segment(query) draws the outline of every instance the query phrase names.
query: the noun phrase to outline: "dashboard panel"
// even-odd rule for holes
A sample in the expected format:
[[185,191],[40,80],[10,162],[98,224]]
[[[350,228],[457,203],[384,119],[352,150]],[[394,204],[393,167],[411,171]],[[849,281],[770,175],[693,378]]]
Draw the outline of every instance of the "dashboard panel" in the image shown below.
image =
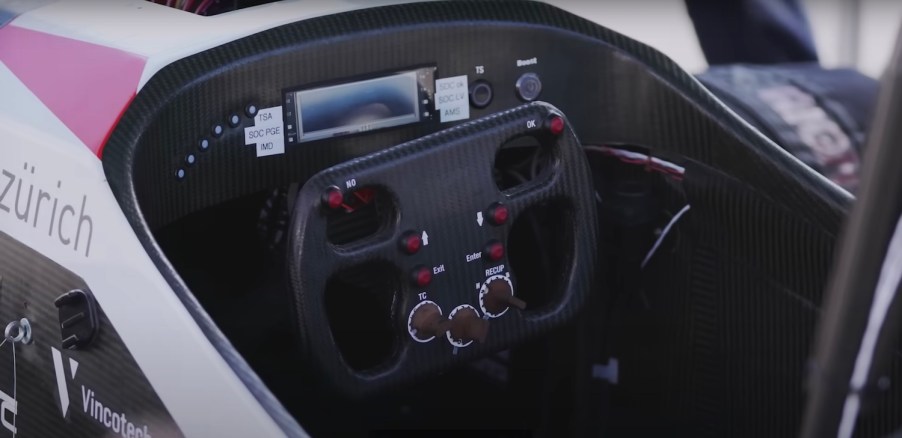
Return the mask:
[[[371,429],[407,419],[426,428],[447,426],[445,412],[457,412],[455,426],[505,425],[554,433],[561,427],[653,433],[660,427],[722,435],[738,429],[761,435],[784,434],[797,428],[804,359],[830,264],[834,240],[851,198],[739,119],[664,55],[612,31],[543,3],[512,1],[454,1],[380,7],[315,18],[270,29],[176,61],[151,78],[122,117],[104,150],[103,165],[114,193],[151,258],[217,348],[251,387],[258,388],[263,406],[283,405],[309,431],[331,434],[342,427]],[[544,200],[534,214],[524,207],[491,232],[483,225],[521,192],[540,188],[549,174],[568,178],[570,190]],[[414,330],[417,311],[434,305],[430,334],[452,333],[453,310],[476,313],[457,336],[426,336]],[[483,302],[496,280],[508,284],[526,304],[511,301],[494,311]],[[493,135],[501,122],[532,111],[548,111],[517,126],[525,132]],[[454,243],[429,242],[425,230],[458,229]],[[323,417],[333,408],[361,421],[337,426]],[[685,214],[683,225],[659,249],[654,240]],[[723,385],[770,395],[741,401]],[[623,371],[619,382],[593,377],[607,375],[612,358]],[[600,394],[612,396],[611,409],[599,414]],[[454,370],[480,367],[479,380]],[[403,360],[430,352],[412,369]],[[548,407],[573,403],[572,414]],[[425,295],[428,276],[439,293]],[[546,318],[548,324],[511,323]],[[586,156],[571,153],[580,144]]]
[[[143,210],[148,226],[154,228],[203,207],[274,184],[303,180],[325,167],[457,124],[429,121],[378,132],[286,146],[284,154],[258,157],[255,147],[245,145],[244,128],[255,125],[246,111],[249,105],[258,108],[283,108],[282,117],[288,117],[283,100],[285,90],[345,81],[423,65],[435,65],[437,79],[467,75],[467,82],[484,81],[492,86],[493,100],[483,108],[470,108],[471,119],[523,104],[515,85],[524,74],[533,73],[542,83],[540,98],[563,110],[585,143],[609,142],[653,146],[676,143],[703,161],[729,166],[731,159],[688,143],[736,141],[704,119],[704,110],[672,88],[676,85],[708,98],[694,80],[684,74],[671,85],[643,71],[643,64],[650,61],[667,66],[674,75],[677,67],[659,55],[602,28],[549,6],[500,3],[493,6],[466,7],[439,4],[399,6],[314,19],[281,27],[236,41],[172,64],[154,76],[116,131],[129,131],[131,146],[121,147],[114,142],[104,155],[110,166],[119,166],[119,154],[129,153],[137,196],[147,205]],[[677,123],[665,116],[671,113],[685,114],[689,123]],[[637,49],[631,52],[615,49],[616,42]],[[236,114],[239,120],[233,128],[229,123]],[[633,115],[643,114],[640,124]]]

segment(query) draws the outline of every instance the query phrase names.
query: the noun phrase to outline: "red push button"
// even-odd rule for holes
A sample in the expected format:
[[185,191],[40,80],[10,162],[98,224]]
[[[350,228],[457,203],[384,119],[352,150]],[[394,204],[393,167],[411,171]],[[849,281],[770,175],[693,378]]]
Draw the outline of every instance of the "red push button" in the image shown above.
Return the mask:
[[323,205],[332,210],[335,210],[341,207],[344,202],[344,197],[340,189],[334,186],[329,188],[323,193],[322,197],[322,201]]
[[414,286],[419,288],[423,288],[427,286],[431,283],[433,274],[432,269],[428,267],[420,265],[414,268],[412,272],[411,278]]
[[560,135],[564,132],[565,124],[564,119],[558,115],[552,115],[548,121],[548,128],[551,133],[556,136]]
[[508,207],[500,203],[495,203],[489,208],[488,213],[488,217],[490,222],[494,225],[503,225],[508,221],[509,217],[509,212]]
[[419,233],[412,231],[406,231],[402,236],[399,242],[402,251],[410,255],[417,253],[421,249],[422,245],[422,240]]
[[498,241],[490,241],[486,246],[484,250],[484,254],[487,259],[492,262],[496,262],[500,260],[504,257],[505,251],[504,247],[502,243]]

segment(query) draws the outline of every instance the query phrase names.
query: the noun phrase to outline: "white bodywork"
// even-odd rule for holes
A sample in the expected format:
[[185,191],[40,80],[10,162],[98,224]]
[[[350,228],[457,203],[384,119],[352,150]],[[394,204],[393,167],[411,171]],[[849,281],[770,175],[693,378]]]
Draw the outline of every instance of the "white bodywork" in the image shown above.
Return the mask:
[[[22,184],[47,189],[58,199],[79,208],[84,200],[94,225],[89,256],[59,242],[59,236],[47,234],[49,217],[21,220],[14,214],[0,211],[0,230],[82,277],[91,286],[92,292],[182,432],[189,436],[231,437],[278,436],[284,433],[214,348],[146,254],[110,190],[99,158],[0,60],[0,167],[21,176]],[[202,17],[141,0],[71,1],[63,0],[26,12],[6,25],[114,48],[147,58],[138,89],[161,68],[181,58],[266,29],[312,17],[393,2],[359,1],[287,1],[209,17]]]

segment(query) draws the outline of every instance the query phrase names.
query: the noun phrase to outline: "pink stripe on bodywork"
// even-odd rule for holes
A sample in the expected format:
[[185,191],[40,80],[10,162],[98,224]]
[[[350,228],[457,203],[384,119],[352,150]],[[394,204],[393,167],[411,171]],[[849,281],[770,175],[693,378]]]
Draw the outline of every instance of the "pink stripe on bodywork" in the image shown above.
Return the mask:
[[99,157],[111,131],[134,96],[146,61],[144,57],[116,49],[9,25],[0,29],[0,60],[82,141]]

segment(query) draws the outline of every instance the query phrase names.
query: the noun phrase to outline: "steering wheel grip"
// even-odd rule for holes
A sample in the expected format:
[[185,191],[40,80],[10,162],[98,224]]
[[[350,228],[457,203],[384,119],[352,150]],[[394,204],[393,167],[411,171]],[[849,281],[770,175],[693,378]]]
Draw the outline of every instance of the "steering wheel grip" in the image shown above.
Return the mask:
[[[573,318],[591,291],[596,257],[597,216],[591,173],[581,145],[559,111],[546,103],[536,102],[470,122],[329,168],[312,177],[300,190],[292,213],[287,260],[301,347],[323,382],[348,395],[360,396],[411,382],[428,374],[440,372],[456,364],[506,348],[547,331]],[[387,313],[395,333],[395,350],[381,365],[361,370],[348,365],[336,343],[326,311],[325,296],[329,279],[353,267],[377,261],[395,266],[398,277],[394,312]],[[518,272],[503,253],[494,262],[487,256],[476,256],[488,241],[506,247],[512,224],[526,209],[551,202],[561,206],[567,229],[550,231],[565,239],[563,271],[555,274],[559,280],[542,306],[520,310],[522,302],[512,296]],[[373,235],[356,242],[336,246],[327,240],[328,198],[322,194],[352,188],[370,187],[385,192],[392,201],[395,215]],[[550,156],[546,168],[528,182],[507,190],[498,189],[493,174],[493,163],[501,146],[517,136],[534,136]],[[447,330],[453,325],[442,321],[456,309],[462,316],[473,310],[490,323],[486,332],[483,322],[470,331],[478,332],[485,340],[454,347],[451,335],[436,336],[428,342],[418,341],[407,330],[415,307],[427,301],[439,307],[443,318],[428,315],[432,326]],[[508,311],[488,315],[480,300],[480,284],[486,286],[492,280],[506,281],[511,287]],[[499,226],[483,223],[482,211],[499,203],[507,207],[509,219]],[[418,286],[405,275],[418,267],[433,268],[437,273],[427,288]],[[410,254],[398,243],[411,236],[427,231],[422,247]],[[350,296],[344,306],[356,305]]]

